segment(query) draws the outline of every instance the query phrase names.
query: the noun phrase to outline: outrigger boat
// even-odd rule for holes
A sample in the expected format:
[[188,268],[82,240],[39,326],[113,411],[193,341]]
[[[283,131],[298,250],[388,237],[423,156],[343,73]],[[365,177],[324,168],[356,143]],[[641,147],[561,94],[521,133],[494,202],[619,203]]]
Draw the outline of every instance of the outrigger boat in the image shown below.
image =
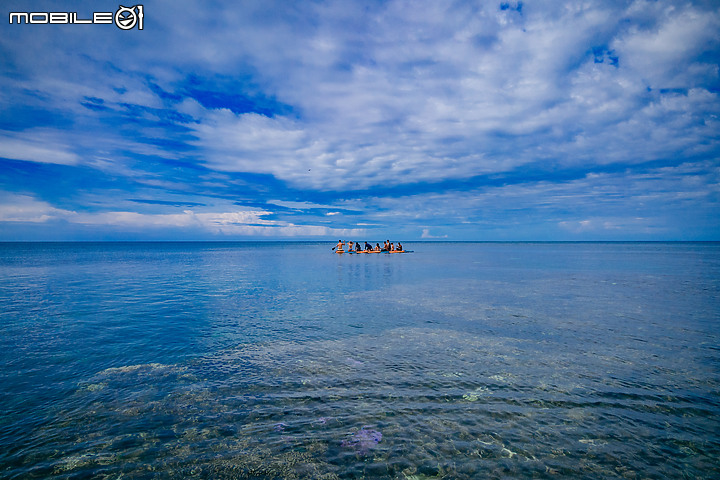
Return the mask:
[[385,250],[377,251],[374,250],[370,251],[352,251],[346,252],[343,250],[336,250],[335,253],[340,254],[347,253],[351,255],[370,254],[374,254],[383,253],[387,254],[400,253],[414,253],[414,250],[402,250],[398,251],[398,250],[389,251]]
[[388,254],[397,253],[414,253],[414,250],[392,250],[382,249],[378,250],[374,249],[370,250],[359,250],[361,251],[354,250],[350,250],[346,252],[344,249],[337,249],[334,246],[333,249],[337,254],[349,253],[348,254],[361,254],[384,253]]

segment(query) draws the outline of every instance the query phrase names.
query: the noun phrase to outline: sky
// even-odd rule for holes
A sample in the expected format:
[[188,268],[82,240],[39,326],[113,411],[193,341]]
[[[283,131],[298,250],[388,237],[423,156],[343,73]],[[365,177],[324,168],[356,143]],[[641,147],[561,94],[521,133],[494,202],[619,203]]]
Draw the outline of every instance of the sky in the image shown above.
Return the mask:
[[145,0],[142,27],[124,30],[113,24],[10,23],[10,12],[72,12],[80,19],[93,19],[93,12],[116,12],[122,4],[105,0],[75,1],[3,0],[0,44],[0,241],[189,240],[400,240],[497,241],[720,240],[720,5],[715,1],[262,1]]

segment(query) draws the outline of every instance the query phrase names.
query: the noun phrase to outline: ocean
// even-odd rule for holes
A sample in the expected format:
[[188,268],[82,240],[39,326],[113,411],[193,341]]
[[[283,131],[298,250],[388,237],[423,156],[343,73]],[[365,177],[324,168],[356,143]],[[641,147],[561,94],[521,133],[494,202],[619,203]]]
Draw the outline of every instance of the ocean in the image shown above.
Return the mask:
[[566,478],[605,479],[717,478],[720,474],[720,243],[500,243],[402,242],[413,253],[337,255],[329,242],[150,243],[1,243],[0,257],[0,478],[215,479],[486,479]]

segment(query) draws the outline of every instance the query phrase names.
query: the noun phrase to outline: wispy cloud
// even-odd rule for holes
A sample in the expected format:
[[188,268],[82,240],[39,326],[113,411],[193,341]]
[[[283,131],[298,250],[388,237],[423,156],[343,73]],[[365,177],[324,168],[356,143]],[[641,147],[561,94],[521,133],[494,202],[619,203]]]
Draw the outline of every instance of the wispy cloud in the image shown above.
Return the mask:
[[361,235],[366,233],[364,229],[357,228],[351,229],[334,228],[323,225],[297,225],[290,222],[265,219],[272,212],[257,210],[239,210],[219,212],[198,212],[188,209],[178,213],[142,213],[127,211],[79,212],[55,208],[45,202],[28,195],[6,195],[0,197],[0,222],[16,223],[49,224],[56,226],[60,222],[86,227],[121,228],[125,231],[137,232],[149,229],[157,231],[170,228],[172,232],[184,231],[186,235],[201,234],[216,234],[222,236],[304,237]]
[[67,141],[57,132],[50,129],[30,129],[18,134],[8,133],[0,136],[0,157],[16,160],[67,165],[78,164],[80,160],[79,156],[73,152]]

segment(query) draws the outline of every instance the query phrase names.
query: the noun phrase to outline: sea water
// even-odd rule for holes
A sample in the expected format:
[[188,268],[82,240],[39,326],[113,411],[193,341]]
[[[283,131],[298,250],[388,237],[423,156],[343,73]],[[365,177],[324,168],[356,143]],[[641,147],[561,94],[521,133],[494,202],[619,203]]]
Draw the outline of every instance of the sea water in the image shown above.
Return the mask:
[[720,243],[407,243],[407,254],[334,254],[331,243],[0,243],[0,478],[59,478],[386,478],[409,479],[533,478],[717,478],[720,471]]

